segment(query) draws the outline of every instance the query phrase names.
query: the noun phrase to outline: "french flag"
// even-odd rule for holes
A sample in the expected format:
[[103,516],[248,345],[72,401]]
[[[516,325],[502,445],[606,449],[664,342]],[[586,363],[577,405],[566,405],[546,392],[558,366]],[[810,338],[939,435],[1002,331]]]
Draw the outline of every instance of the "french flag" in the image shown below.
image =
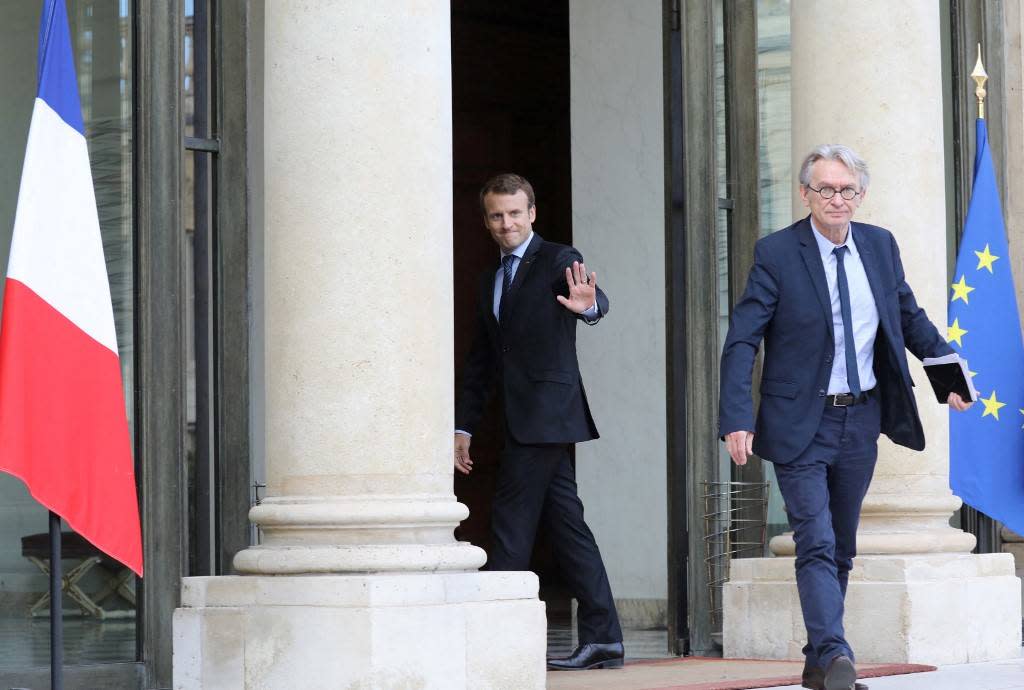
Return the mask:
[[63,517],[77,533],[142,576],[142,546],[133,463],[110,295],[64,0],[45,0],[40,27],[37,92],[30,127],[11,246],[0,327],[0,469],[20,478],[39,503]]

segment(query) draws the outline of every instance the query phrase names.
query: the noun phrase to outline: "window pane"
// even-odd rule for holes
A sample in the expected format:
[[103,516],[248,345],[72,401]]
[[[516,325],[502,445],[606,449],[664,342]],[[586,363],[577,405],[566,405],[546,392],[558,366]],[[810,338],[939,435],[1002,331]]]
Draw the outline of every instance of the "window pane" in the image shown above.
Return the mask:
[[760,144],[760,212],[762,236],[789,225],[793,219],[793,175],[791,169],[790,32],[790,0],[759,0],[757,4],[759,126]]
[[[190,137],[195,135],[194,119],[195,109],[195,73],[194,69],[195,63],[195,23],[194,0],[186,0],[185,7],[183,45],[183,63],[182,102],[185,113],[184,126],[184,135]],[[185,208],[189,208],[186,203]]]
[[[791,167],[790,34],[790,0],[759,0],[757,4],[759,129],[760,139],[760,212],[762,236],[789,225],[793,219],[793,193],[795,180]],[[763,463],[765,480],[771,483],[768,511],[768,538],[787,530],[788,524],[774,474],[774,464]]]
[[[133,429],[133,321],[132,64],[131,3],[127,0],[78,0],[67,4],[84,121],[114,312],[129,422]],[[48,606],[43,603],[33,611],[48,586],[48,579],[30,558],[38,547],[43,555],[48,551],[47,514],[29,495],[20,481],[0,472],[0,650],[0,668],[45,666],[49,660]],[[26,141],[35,92],[38,28],[41,2],[7,2],[0,11],[0,128],[6,135],[0,139],[0,264],[6,268]],[[76,584],[81,590],[82,605],[65,595],[65,662],[71,664],[135,660],[134,577],[128,577],[118,592],[122,567],[105,559],[82,569],[84,575]],[[79,553],[63,562],[66,577],[89,559],[96,549],[72,536],[65,525],[65,555],[72,549]],[[36,541],[24,538],[41,535]]]

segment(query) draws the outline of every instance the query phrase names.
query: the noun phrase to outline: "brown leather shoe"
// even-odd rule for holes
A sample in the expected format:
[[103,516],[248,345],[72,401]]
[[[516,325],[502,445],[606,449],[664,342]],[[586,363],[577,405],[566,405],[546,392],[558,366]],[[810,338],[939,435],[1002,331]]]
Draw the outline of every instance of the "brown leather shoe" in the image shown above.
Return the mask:
[[[811,666],[805,662],[805,664],[802,675],[802,687],[812,690],[825,690],[825,673],[824,669],[818,666]],[[868,690],[868,686],[859,682],[855,682],[853,686],[855,690]]]

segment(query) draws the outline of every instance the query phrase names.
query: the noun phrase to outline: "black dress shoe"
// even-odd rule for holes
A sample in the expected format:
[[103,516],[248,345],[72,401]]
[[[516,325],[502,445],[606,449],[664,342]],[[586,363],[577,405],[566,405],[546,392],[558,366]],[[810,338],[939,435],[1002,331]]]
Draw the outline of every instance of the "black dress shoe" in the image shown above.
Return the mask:
[[825,670],[824,681],[824,690],[855,690],[856,672],[855,668],[851,659],[844,655],[833,658]]
[[612,643],[588,643],[579,645],[569,657],[558,659],[550,657],[547,661],[547,669],[552,670],[576,670],[622,668],[624,661],[624,648],[622,642]]
[[[825,690],[825,671],[819,666],[811,666],[805,663],[802,675],[802,687],[812,690]],[[855,690],[868,690],[868,686],[859,682],[855,682],[854,685]]]

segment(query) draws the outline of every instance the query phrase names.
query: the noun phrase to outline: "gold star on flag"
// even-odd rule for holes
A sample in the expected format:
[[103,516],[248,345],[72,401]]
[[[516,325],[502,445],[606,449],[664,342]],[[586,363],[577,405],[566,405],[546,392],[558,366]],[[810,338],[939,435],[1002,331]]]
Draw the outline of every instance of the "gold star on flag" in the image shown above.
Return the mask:
[[966,303],[968,303],[968,294],[976,288],[968,286],[965,281],[965,277],[963,274],[958,282],[951,285],[954,292],[951,302],[961,299]]
[[999,402],[996,398],[996,392],[993,390],[989,399],[979,398],[984,405],[984,410],[982,417],[990,415],[994,416],[996,420],[999,420],[998,410],[1006,405],[1006,403]]
[[948,327],[947,336],[947,342],[956,342],[958,346],[962,348],[963,346],[961,339],[963,335],[968,334],[968,331],[961,328],[958,323],[958,317],[952,325]]
[[983,268],[987,268],[990,273],[994,273],[992,266],[995,260],[999,259],[1000,257],[990,254],[989,245],[986,243],[983,252],[974,251],[979,260],[977,271]]
[[[1024,415],[1024,409],[1021,409],[1019,408],[1020,413],[1023,415]],[[1024,424],[1022,424],[1021,428],[1024,429]]]

